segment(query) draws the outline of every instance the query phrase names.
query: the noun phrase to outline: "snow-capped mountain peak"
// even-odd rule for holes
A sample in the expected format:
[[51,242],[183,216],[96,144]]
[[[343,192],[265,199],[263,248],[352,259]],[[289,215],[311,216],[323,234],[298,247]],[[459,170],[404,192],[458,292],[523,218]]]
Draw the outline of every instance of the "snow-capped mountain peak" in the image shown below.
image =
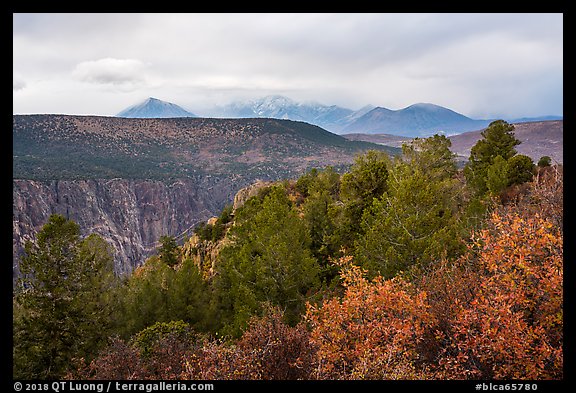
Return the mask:
[[269,95],[259,99],[247,101],[238,101],[219,108],[214,115],[221,117],[264,117],[303,121],[318,125],[329,130],[334,128],[336,122],[354,112],[348,109],[342,108],[335,105],[329,106],[313,102],[305,103],[297,102],[287,97],[279,95]]
[[127,108],[116,115],[116,117],[135,118],[166,118],[189,117],[197,117],[196,115],[175,104],[157,99],[152,97],[150,97],[140,103]]

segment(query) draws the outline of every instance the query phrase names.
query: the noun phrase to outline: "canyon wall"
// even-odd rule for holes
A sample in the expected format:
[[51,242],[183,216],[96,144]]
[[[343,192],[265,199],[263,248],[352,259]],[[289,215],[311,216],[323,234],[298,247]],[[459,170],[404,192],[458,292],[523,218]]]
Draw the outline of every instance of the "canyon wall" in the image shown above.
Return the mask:
[[194,179],[176,179],[169,181],[117,179],[93,180],[55,180],[51,181],[13,180],[13,278],[19,275],[18,265],[26,240],[32,240],[53,213],[61,214],[79,224],[83,235],[96,232],[113,246],[115,254],[115,272],[121,275],[128,274],[156,250],[158,239],[163,235],[177,236],[179,240],[186,240],[196,224],[218,214],[227,203],[231,203],[237,190],[248,184],[250,180],[234,177],[218,177],[207,176]]

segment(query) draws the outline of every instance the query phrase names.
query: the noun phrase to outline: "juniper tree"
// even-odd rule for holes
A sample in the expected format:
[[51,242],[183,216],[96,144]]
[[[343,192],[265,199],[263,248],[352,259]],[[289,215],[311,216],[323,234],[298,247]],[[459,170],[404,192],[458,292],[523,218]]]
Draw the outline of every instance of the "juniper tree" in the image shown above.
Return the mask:
[[284,310],[287,321],[291,323],[296,322],[305,309],[306,294],[318,286],[318,265],[310,250],[310,236],[304,224],[299,218],[282,186],[275,186],[270,188],[261,198],[255,197],[250,199],[236,213],[236,224],[231,231],[231,244],[221,250],[219,257],[215,286],[218,314],[224,325],[223,333],[238,335],[246,325],[251,316],[261,313],[263,304],[268,303],[279,306]]

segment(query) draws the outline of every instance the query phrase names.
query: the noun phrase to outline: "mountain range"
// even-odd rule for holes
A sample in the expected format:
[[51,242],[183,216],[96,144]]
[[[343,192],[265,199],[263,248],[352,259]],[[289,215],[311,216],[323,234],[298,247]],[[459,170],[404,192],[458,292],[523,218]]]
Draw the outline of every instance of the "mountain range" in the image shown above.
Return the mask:
[[[368,105],[356,111],[335,105],[326,105],[315,102],[298,102],[280,95],[270,95],[256,100],[238,101],[222,106],[217,106],[204,112],[202,117],[229,118],[270,118],[303,121],[323,128],[335,134],[352,134],[356,133],[369,134],[385,134],[409,137],[426,137],[438,133],[451,135],[483,129],[494,119],[473,119],[447,108],[429,103],[418,103],[399,110],[394,110]],[[186,117],[195,115],[173,104],[150,98],[142,103],[121,112],[116,116],[123,117]],[[536,118],[503,119],[514,123],[545,120],[560,120],[562,116],[545,116]],[[179,108],[184,112],[172,114],[164,109],[173,106]]]
[[[237,101],[224,106],[216,107],[208,112],[210,115],[216,117],[230,118],[245,117],[261,117],[285,119],[302,121],[319,126],[329,131],[337,133],[344,127],[355,119],[356,112],[350,109],[344,108],[334,105],[328,106],[314,102],[302,103],[294,101],[286,97],[278,95],[270,95],[257,100]],[[365,113],[373,107],[369,107],[364,109],[361,113]]]
[[449,135],[485,128],[491,120],[475,120],[446,108],[437,105],[426,103],[419,103],[399,110],[392,110],[380,107],[376,107],[347,126],[341,132],[345,134],[358,133],[379,134],[383,133],[393,135],[415,137],[427,137],[439,132]]

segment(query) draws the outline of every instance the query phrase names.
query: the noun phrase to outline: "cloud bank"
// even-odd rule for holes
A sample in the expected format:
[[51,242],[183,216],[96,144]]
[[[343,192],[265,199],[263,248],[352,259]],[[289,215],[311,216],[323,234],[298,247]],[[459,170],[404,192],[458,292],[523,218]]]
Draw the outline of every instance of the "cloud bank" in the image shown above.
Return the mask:
[[[310,100],[357,109],[368,104],[397,109],[419,102],[432,102],[471,116],[514,117],[562,114],[563,56],[563,14],[332,14],[326,13],[272,14],[172,14],[13,14],[14,70],[26,75],[27,84],[14,84],[14,111],[21,113],[39,113],[59,103],[62,112],[110,115],[149,96],[161,97],[200,113],[203,107],[272,94],[282,94],[299,101]],[[57,93],[39,90],[57,86]]]

